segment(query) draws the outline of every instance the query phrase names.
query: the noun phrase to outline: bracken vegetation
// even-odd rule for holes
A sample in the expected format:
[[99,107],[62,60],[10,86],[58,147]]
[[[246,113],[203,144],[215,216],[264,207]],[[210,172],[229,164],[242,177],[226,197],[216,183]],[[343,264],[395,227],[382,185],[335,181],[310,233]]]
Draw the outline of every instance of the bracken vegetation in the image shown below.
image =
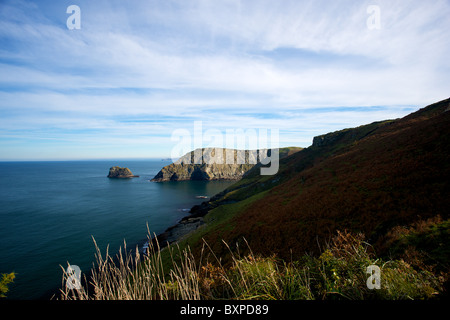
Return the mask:
[[[261,176],[256,166],[245,173],[242,179],[201,205],[197,215],[206,222],[194,232],[179,240],[177,246],[154,251],[144,258],[137,254],[116,259],[99,257],[99,266],[91,281],[92,292],[65,292],[62,298],[139,299],[429,299],[449,294],[450,252],[449,246],[450,222],[449,212],[450,202],[450,99],[446,99],[399,119],[379,122],[331,133],[315,138],[312,146],[293,153],[281,159],[278,173],[272,176]],[[370,265],[377,265],[381,271],[381,290],[368,290],[366,268]]]
[[[150,246],[148,254],[142,255],[137,251],[133,254],[126,251],[126,246],[114,259],[107,254],[103,258],[97,245],[97,267],[93,272],[90,279],[85,279],[86,285],[77,290],[66,287],[62,289],[60,299],[67,300],[154,300],[169,300],[174,299],[193,300],[230,299],[249,300],[253,299],[264,300],[316,300],[339,299],[351,300],[374,299],[429,299],[438,298],[443,291],[444,275],[437,275],[425,269],[415,268],[404,260],[383,261],[375,257],[371,246],[364,241],[364,237],[360,234],[355,235],[347,232],[338,232],[319,257],[305,255],[296,260],[285,261],[273,256],[265,257],[256,255],[248,248],[250,253],[244,256],[240,255],[239,251],[232,252],[228,245],[224,244],[230,251],[231,262],[227,267],[211,252],[208,244],[204,243],[204,251],[211,253],[215,260],[209,261],[202,256],[197,260],[188,248],[182,250],[178,247],[167,247],[160,251],[158,246]],[[381,289],[368,289],[367,282],[370,274],[366,273],[369,265],[380,266]],[[63,280],[67,281],[68,276],[66,273]],[[166,261],[165,256],[171,258]]]
[[422,109],[402,119],[379,122],[322,136],[319,143],[280,160],[280,171],[275,176],[261,176],[251,171],[240,181],[227,189],[209,202],[209,210],[204,219],[207,225],[198,230],[185,241],[197,255],[202,248],[202,238],[210,244],[219,257],[228,254],[220,244],[222,240],[230,244],[239,243],[244,237],[250,243],[255,254],[266,255],[272,253],[285,260],[289,260],[293,254],[299,256],[305,253],[315,256],[320,255],[325,244],[339,230],[348,230],[356,234],[363,233],[376,250],[379,256],[387,260],[403,258],[407,255],[421,257],[425,264],[436,265],[437,270],[449,270],[449,244],[450,170],[450,98]]
[[13,272],[9,273],[7,273],[1,274],[0,285],[0,298],[6,298],[6,295],[9,290],[8,285],[14,281],[15,277],[15,273]]

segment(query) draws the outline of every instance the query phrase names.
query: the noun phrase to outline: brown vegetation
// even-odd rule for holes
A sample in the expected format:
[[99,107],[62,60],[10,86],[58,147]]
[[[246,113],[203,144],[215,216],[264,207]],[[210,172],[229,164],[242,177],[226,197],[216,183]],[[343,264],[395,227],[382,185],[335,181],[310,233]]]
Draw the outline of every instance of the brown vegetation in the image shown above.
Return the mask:
[[[398,120],[382,122],[342,131],[334,137],[332,143],[307,148],[285,159],[277,176],[282,181],[264,195],[235,214],[232,220],[214,228],[217,232],[210,232],[203,237],[210,243],[218,243],[222,239],[231,244],[245,238],[251,243],[254,252],[263,254],[274,253],[285,260],[308,253],[318,253],[325,242],[330,240],[335,231],[345,229],[366,234],[369,240],[381,254],[389,254],[389,249],[383,241],[386,234],[396,228],[440,216],[442,220],[448,220],[450,168],[449,148],[450,144],[450,112],[445,112],[450,100],[445,100]],[[234,192],[236,198],[248,191],[242,188]],[[248,180],[254,190],[263,183]],[[245,185],[245,177],[239,184]],[[234,195],[227,195],[229,201]]]

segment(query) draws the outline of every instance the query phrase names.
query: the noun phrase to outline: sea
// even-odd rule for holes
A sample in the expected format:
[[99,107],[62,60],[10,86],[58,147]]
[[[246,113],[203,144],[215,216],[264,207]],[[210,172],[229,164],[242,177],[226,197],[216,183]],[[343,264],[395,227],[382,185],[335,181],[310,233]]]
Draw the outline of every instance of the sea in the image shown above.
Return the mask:
[[[110,255],[114,255],[126,243],[127,248],[143,248],[148,238],[148,230],[152,235],[161,233],[187,215],[191,207],[206,200],[197,196],[213,196],[232,184],[232,181],[198,181],[154,182],[150,181],[162,167],[172,162],[167,160],[123,160],[0,162],[0,274],[14,272],[16,276],[7,293],[7,299],[28,300],[57,298],[53,295],[62,287],[63,270],[70,264],[78,266],[85,275],[95,264],[95,251],[94,238],[103,255],[108,247]],[[111,166],[128,167],[137,178],[123,179],[111,179],[106,177]]]

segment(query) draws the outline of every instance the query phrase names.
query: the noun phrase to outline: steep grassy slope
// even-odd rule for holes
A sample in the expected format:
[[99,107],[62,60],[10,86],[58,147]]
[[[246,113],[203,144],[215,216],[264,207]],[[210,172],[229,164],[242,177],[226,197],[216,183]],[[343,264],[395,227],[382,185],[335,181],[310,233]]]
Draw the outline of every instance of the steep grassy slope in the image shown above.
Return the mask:
[[356,128],[343,130],[315,138],[312,146],[281,160],[278,174],[271,176],[260,176],[257,171],[251,170],[238,182],[211,200],[208,205],[209,213],[204,217],[207,224],[190,237],[187,242],[192,248],[199,248],[203,237],[218,255],[229,251],[222,244],[222,239],[232,246],[244,238],[249,242],[253,252],[265,255],[275,254],[287,260],[305,253],[318,253],[323,245],[339,230],[347,229],[353,232],[362,232],[380,253],[389,254],[390,248],[386,244],[392,230],[400,226],[408,226],[438,216],[443,237],[431,239],[437,245],[448,237],[448,223],[450,163],[449,149],[450,143],[450,99],[429,106],[401,119],[374,123]]
[[[141,263],[137,254],[135,260],[120,254],[119,264],[110,258],[103,260],[98,250],[100,273],[92,279],[94,296],[90,297],[84,290],[70,291],[67,287],[61,298],[126,299],[331,299],[437,299],[448,300],[450,289],[449,209],[450,203],[449,191],[450,99],[432,105],[401,119],[374,123],[356,128],[342,130],[314,138],[312,146],[296,153],[287,152],[280,162],[280,170],[275,176],[261,176],[256,166],[247,172],[241,180],[193,210],[193,214],[203,218],[206,223],[173,246],[160,250],[160,244],[151,242],[149,251]],[[371,290],[367,281],[367,267],[374,264],[380,267],[381,277],[379,290]]]

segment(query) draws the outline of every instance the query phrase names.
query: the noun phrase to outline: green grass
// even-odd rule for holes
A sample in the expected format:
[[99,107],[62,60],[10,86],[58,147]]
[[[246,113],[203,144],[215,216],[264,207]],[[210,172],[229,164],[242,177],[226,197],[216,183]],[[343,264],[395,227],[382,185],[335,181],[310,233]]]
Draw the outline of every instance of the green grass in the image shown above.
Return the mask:
[[231,220],[237,213],[241,212],[249,205],[255,201],[263,198],[268,191],[263,191],[243,200],[236,203],[229,204],[220,206],[210,211],[205,217],[205,222],[210,223],[216,224]]
[[[224,267],[217,256],[215,261],[196,260],[188,248],[181,249],[177,246],[164,249],[172,258],[171,264],[163,263],[162,252],[156,248],[150,248],[149,256],[141,256],[137,251],[135,256],[120,252],[116,261],[107,254],[103,257],[97,247],[97,256],[98,268],[90,281],[94,286],[93,292],[89,293],[83,288],[76,290],[62,289],[60,299],[130,300],[157,299],[209,300],[226,299],[249,300],[255,299],[262,300],[357,300],[374,299],[393,300],[416,299],[434,299],[442,293],[444,279],[424,270],[417,270],[403,260],[382,261],[374,255],[369,244],[364,241],[362,235],[356,235],[345,232],[339,232],[319,257],[304,256],[292,261],[283,261],[274,256],[264,257],[254,255],[250,248],[250,253],[244,256],[228,248],[232,257],[232,265]],[[371,289],[367,287],[367,275],[366,270],[369,265],[378,265],[381,270],[381,289]],[[210,248],[206,242],[203,247],[205,254]]]
[[203,218],[206,224],[201,227],[191,234],[185,239],[179,242],[179,246],[184,249],[187,246],[197,246],[202,244],[202,239],[205,235],[217,232],[221,233],[229,230],[233,228],[232,221],[235,216],[244,210],[249,205],[255,201],[264,197],[264,195],[269,191],[264,191],[238,202],[229,204],[225,204],[217,207],[208,212],[208,214]]
[[443,221],[440,216],[426,220],[422,220],[409,227],[399,227],[395,228],[392,242],[390,245],[390,251],[392,255],[397,255],[402,252],[406,252],[410,254],[420,255],[421,261],[419,262],[429,265],[435,265],[436,269],[440,271],[444,271],[450,269],[450,250],[448,245],[450,238],[450,219],[444,220]]

